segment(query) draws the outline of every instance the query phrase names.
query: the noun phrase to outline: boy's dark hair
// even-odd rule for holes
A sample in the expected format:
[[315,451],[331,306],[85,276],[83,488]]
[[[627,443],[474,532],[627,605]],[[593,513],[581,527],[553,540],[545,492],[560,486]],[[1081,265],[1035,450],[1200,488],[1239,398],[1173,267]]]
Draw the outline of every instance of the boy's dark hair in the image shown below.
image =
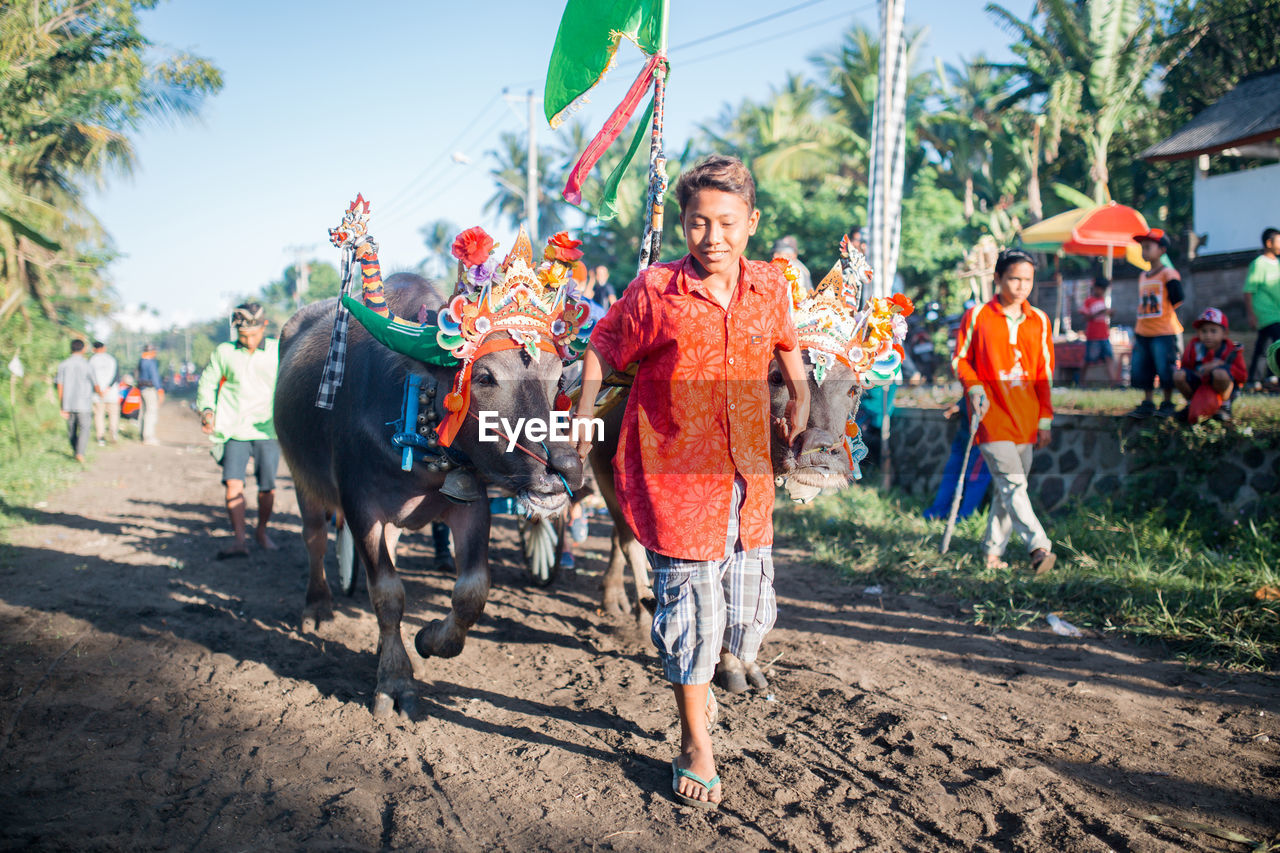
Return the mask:
[[96,350],[104,347],[106,345],[102,341],[98,340],[94,340],[92,343],[92,348]]
[[682,174],[676,185],[676,195],[681,215],[690,199],[700,190],[713,189],[732,194],[744,200],[750,210],[755,210],[756,188],[754,180],[744,163],[737,157],[715,154],[707,157]]
[[1104,276],[1099,276],[1095,278],[1092,287],[1105,291],[1110,287],[1111,283],[1109,279]]
[[85,342],[80,339],[73,339],[70,344],[70,351],[74,354],[83,351],[85,347]]
[[1019,248],[1003,249],[998,256],[995,266],[995,276],[1002,276],[1013,265],[1017,263],[1030,263],[1033,269],[1037,266],[1033,256],[1025,250]]
[[1269,241],[1280,234],[1280,230],[1273,228],[1266,228],[1262,233],[1261,241],[1264,248],[1266,247]]

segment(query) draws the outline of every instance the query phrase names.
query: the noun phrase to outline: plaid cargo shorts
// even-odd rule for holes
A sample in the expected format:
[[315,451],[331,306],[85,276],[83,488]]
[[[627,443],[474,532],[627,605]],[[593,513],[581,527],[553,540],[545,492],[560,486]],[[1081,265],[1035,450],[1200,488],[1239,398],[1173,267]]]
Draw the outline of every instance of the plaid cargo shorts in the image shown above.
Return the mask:
[[676,684],[701,684],[711,681],[722,647],[746,663],[754,661],[765,636],[776,622],[777,606],[773,585],[774,569],[770,545],[742,551],[739,539],[739,510],[745,494],[745,482],[736,477],[723,559],[702,561],[683,560],[649,551],[647,556],[654,572],[653,588],[657,604],[651,635],[661,661],[666,679]]

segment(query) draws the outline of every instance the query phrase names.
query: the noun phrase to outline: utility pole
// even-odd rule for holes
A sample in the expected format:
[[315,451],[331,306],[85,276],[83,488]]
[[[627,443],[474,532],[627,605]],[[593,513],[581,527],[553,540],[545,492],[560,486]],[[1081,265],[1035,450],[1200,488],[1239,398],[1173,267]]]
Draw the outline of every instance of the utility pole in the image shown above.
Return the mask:
[[525,96],[504,95],[510,108],[512,100],[524,100],[527,104],[528,135],[527,178],[526,187],[524,192],[527,222],[526,226],[531,243],[537,245],[539,229],[538,200],[538,168],[537,127],[540,119],[538,107],[542,101],[531,88]]
[[529,222],[529,238],[533,245],[538,245],[538,187],[536,131],[538,118],[535,106],[541,99],[535,97],[534,92],[531,88],[527,93],[528,103],[528,120],[529,124],[528,137],[528,169],[526,202]]
[[307,253],[314,252],[317,247],[315,243],[308,245],[296,245],[285,247],[285,251],[293,254],[295,259],[295,285],[293,297],[295,311],[301,308],[307,291],[309,287],[309,278],[310,266],[309,261],[305,260]]

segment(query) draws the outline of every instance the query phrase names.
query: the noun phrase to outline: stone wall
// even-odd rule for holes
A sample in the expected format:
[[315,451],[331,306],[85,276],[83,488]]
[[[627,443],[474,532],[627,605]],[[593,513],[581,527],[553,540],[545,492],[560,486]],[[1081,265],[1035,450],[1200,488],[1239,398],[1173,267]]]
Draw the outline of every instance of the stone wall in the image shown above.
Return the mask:
[[[1124,440],[1132,431],[1145,428],[1139,423],[1123,417],[1057,413],[1055,417],[1052,446],[1035,452],[1030,485],[1039,505],[1052,510],[1074,497],[1116,493],[1125,483],[1137,461],[1124,451]],[[947,421],[940,410],[899,407],[893,413],[890,432],[893,458],[894,485],[927,501],[936,493],[957,427],[955,420]],[[1250,510],[1262,495],[1275,495],[1280,484],[1280,449],[1266,449],[1243,442],[1239,452],[1220,462],[1205,483],[1206,494],[1225,511],[1233,513]],[[1157,473],[1177,479],[1180,452],[1168,453],[1169,465]]]

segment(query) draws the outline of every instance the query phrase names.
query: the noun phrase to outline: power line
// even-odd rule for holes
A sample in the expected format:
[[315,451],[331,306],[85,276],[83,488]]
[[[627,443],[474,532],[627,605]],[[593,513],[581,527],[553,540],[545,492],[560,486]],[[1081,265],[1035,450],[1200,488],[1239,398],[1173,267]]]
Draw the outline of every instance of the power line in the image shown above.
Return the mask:
[[808,1],[780,10],[775,13],[752,20],[744,23],[670,48],[669,52],[700,45],[705,43],[776,19],[785,15],[793,13],[825,1],[826,0],[808,0]]
[[485,104],[475,116],[459,133],[455,138],[444,147],[438,155],[425,166],[421,172],[406,184],[385,204],[384,209],[390,209],[405,199],[412,191],[413,187],[449,156],[460,141],[481,120],[503,95],[503,91],[499,91]]
[[[382,210],[384,217],[392,220],[402,218],[421,208],[421,191],[428,189],[432,183],[446,176],[454,164],[451,159],[440,158],[429,166],[409,187],[413,191],[397,194],[401,197],[394,206],[389,205]],[[469,148],[480,145],[487,137],[510,119],[504,115],[500,115],[477,135],[473,134],[463,147]],[[451,147],[450,155],[463,138],[458,137]]]
[[845,12],[782,32],[771,34],[765,37],[731,47],[706,55],[684,60],[678,64],[680,68],[729,54],[751,47],[831,23],[837,20],[845,19],[850,15],[876,7],[873,3],[850,12]]
[[[821,3],[828,0],[806,0],[806,1],[730,28],[708,34],[668,49],[669,54],[692,47],[696,47],[719,38],[772,21],[784,16]],[[634,59],[619,63],[618,68],[625,68],[641,65],[645,60],[639,59]]]

